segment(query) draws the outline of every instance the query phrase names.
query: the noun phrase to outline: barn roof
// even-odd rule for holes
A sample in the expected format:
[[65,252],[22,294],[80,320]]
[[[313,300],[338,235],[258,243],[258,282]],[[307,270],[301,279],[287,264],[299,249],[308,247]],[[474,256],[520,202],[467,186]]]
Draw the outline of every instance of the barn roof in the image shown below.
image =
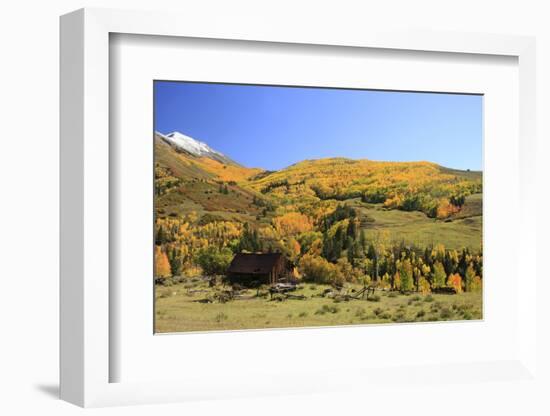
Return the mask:
[[283,255],[279,253],[267,253],[263,254],[249,253],[237,253],[233,259],[228,270],[228,273],[243,274],[269,274]]

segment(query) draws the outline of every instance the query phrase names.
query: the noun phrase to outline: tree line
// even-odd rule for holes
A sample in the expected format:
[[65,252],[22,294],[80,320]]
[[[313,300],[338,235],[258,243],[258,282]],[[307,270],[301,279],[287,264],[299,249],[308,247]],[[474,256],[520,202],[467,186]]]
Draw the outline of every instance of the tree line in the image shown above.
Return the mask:
[[[195,219],[195,227],[184,221],[171,220],[158,224],[156,235],[156,275],[161,277],[178,276],[190,265],[200,266],[205,274],[224,274],[236,252],[281,252],[296,265],[304,281],[340,285],[346,282],[372,284],[391,290],[429,292],[451,286],[456,292],[481,290],[483,271],[481,250],[474,252],[467,248],[460,250],[450,250],[439,244],[422,248],[403,242],[391,242],[385,233],[381,232],[369,239],[361,227],[358,212],[347,204],[341,204],[314,225],[306,215],[293,212],[274,218],[272,227],[259,229],[247,223],[239,224],[223,221],[216,217]],[[265,233],[269,229],[272,234]]]
[[322,283],[335,283],[340,284],[346,281],[355,282],[373,283],[392,290],[429,292],[444,287],[453,287],[456,292],[481,290],[483,272],[481,251],[473,253],[467,248],[460,250],[448,250],[441,244],[420,248],[402,241],[398,244],[389,242],[382,233],[376,238],[368,240],[363,229],[360,229],[357,212],[353,208],[343,205],[325,217],[322,224],[323,242],[320,255],[305,252],[299,263],[306,280]]

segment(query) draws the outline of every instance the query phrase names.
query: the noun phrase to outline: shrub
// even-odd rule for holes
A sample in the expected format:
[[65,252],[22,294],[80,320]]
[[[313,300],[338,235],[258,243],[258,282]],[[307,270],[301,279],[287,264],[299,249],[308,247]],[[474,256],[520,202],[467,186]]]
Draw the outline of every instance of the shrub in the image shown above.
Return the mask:
[[340,308],[338,306],[334,305],[323,305],[320,309],[315,312],[315,314],[320,314],[322,315],[326,313],[332,313],[334,314],[339,312],[340,310]]
[[228,317],[225,313],[221,312],[217,314],[215,318],[215,321],[219,323],[228,319]]
[[469,304],[461,304],[457,305],[458,310],[462,311],[460,312],[465,312],[471,310],[473,307],[473,305]]
[[300,264],[300,268],[305,280],[306,281],[324,284],[330,283],[331,284],[343,284],[344,280],[343,276],[339,268],[321,257],[307,254],[302,257]]
[[423,310],[419,310],[416,315],[417,318],[421,318],[425,316],[426,312]]
[[226,220],[221,216],[215,214],[207,213],[202,216],[198,222],[198,225],[202,226],[215,222],[221,222]]
[[230,249],[226,248],[219,249],[214,246],[210,246],[200,251],[197,257],[197,262],[202,268],[206,275],[220,275],[225,274],[232,260],[233,255]]
[[428,295],[424,297],[424,302],[433,302],[434,299],[432,295]]
[[440,318],[443,319],[447,319],[451,318],[452,314],[452,312],[449,308],[445,307],[441,309],[440,314]]
[[156,277],[155,282],[157,285],[161,285],[166,287],[171,286],[175,283],[173,279],[169,277],[163,277],[161,278],[157,278]]
[[373,295],[367,298],[367,301],[375,302],[379,302],[381,298],[379,297],[381,296],[374,294],[376,295]]
[[165,289],[159,292],[159,298],[166,298],[170,296],[172,291],[173,290],[169,290]]
[[281,302],[285,301],[285,297],[283,295],[279,294],[276,294],[271,297],[271,301],[274,301]]
[[405,312],[403,311],[397,311],[393,317],[392,320],[395,322],[404,322],[405,320]]

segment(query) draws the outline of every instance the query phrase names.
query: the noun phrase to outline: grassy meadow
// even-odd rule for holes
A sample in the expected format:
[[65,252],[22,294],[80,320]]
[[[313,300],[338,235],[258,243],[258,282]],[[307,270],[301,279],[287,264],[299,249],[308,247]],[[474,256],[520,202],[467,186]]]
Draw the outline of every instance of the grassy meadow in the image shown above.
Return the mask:
[[413,211],[392,210],[384,208],[383,204],[375,204],[363,203],[357,198],[345,202],[357,209],[362,220],[362,226],[366,232],[367,238],[373,239],[378,232],[383,231],[388,233],[389,240],[396,243],[404,241],[419,247],[434,246],[442,243],[446,248],[458,250],[465,247],[475,250],[480,248],[482,229],[482,194],[472,194],[467,197],[462,210],[458,213],[450,217],[447,221],[431,218],[421,212]]
[[[305,299],[270,300],[269,294],[257,296],[257,289],[249,289],[243,293],[243,299],[235,300],[225,303],[201,303],[206,299],[211,298],[216,289],[210,288],[207,283],[198,278],[188,279],[168,287],[157,287],[156,294],[155,328],[158,333],[216,330],[234,330],[267,328],[308,327],[359,324],[374,324],[460,320],[476,320],[482,318],[482,296],[481,292],[462,293],[453,295],[439,294],[402,294],[398,292],[378,291],[367,300],[338,301],[320,295],[331,286],[315,284],[301,284],[293,295],[304,295]],[[359,290],[362,286],[350,284],[344,289],[351,293],[352,289]]]

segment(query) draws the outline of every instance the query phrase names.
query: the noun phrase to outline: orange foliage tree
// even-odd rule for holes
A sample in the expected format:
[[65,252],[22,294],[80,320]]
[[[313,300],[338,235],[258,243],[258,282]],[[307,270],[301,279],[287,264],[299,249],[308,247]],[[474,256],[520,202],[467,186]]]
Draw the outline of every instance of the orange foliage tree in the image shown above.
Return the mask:
[[438,219],[444,219],[457,212],[461,209],[460,208],[452,204],[446,199],[442,199],[439,203],[437,207],[436,215]]
[[159,246],[155,246],[155,277],[165,278],[171,276],[171,272],[170,265],[168,258],[165,252],[163,252]]
[[452,287],[457,291],[455,292],[460,293],[463,291],[462,288],[462,277],[457,273],[449,275],[449,277],[447,283],[448,286]]

